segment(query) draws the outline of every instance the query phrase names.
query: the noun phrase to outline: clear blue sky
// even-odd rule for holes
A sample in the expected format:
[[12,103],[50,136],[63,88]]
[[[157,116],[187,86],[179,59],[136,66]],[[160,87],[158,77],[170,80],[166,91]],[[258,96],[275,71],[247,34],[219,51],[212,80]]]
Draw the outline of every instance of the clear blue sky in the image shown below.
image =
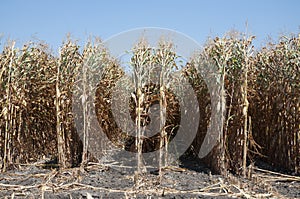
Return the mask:
[[67,33],[71,33],[73,39],[79,39],[82,43],[91,35],[99,36],[104,40],[115,34],[129,29],[141,27],[159,27],[173,29],[186,34],[193,38],[201,44],[204,43],[208,36],[221,36],[232,29],[236,29],[245,33],[246,27],[246,22],[248,22],[248,32],[257,36],[256,42],[258,45],[264,42],[268,36],[276,39],[280,33],[300,33],[300,0],[253,0],[249,1],[235,0],[209,0],[205,1],[197,0],[190,1],[162,0],[150,0],[146,1],[140,0],[130,0],[124,1],[118,0],[96,1],[88,0],[82,1],[50,0],[46,1],[36,0],[16,1],[18,0],[2,0],[0,4],[0,26],[1,48],[8,38],[16,40],[18,45],[37,38],[46,42],[56,51],[66,37]]

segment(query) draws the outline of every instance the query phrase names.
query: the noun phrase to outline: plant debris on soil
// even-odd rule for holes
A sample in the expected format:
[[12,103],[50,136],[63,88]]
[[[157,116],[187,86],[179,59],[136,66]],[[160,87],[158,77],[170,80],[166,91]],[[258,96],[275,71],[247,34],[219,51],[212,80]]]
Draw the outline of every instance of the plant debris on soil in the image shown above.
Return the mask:
[[25,165],[21,166],[17,169],[0,174],[0,198],[85,198],[89,199],[96,198],[300,198],[300,177],[284,174],[262,169],[256,166],[248,166],[249,174],[248,178],[244,178],[229,174],[226,176],[214,175],[203,165],[201,165],[197,162],[189,160],[177,166],[164,167],[160,177],[157,171],[150,171],[138,176],[134,173],[97,163],[90,163],[85,168],[59,169],[55,168],[49,169],[42,168],[39,164]]

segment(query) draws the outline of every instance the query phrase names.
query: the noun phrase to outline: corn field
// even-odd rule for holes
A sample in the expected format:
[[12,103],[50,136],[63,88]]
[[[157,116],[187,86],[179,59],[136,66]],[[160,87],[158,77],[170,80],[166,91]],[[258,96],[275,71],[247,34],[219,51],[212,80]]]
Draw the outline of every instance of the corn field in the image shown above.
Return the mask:
[[[98,161],[89,151],[88,142],[90,124],[83,118],[83,126],[79,129],[75,127],[75,118],[72,107],[75,81],[82,81],[82,97],[93,88],[96,92],[95,98],[90,100],[95,103],[97,119],[103,131],[113,143],[137,154],[138,164],[142,167],[141,154],[147,151],[156,150],[168,145],[172,140],[180,123],[180,109],[177,98],[168,86],[167,77],[178,65],[176,51],[170,42],[161,41],[156,50],[148,47],[145,41],[138,43],[132,50],[131,64],[136,74],[135,91],[129,105],[131,117],[137,127],[136,138],[120,131],[114,121],[110,108],[113,88],[124,73],[118,61],[109,55],[109,51],[102,46],[101,40],[88,41],[83,48],[68,38],[61,46],[58,56],[54,56],[45,43],[29,43],[18,49],[13,41],[6,43],[0,55],[0,166],[2,172],[46,158],[57,159],[59,168],[67,168],[86,165],[88,161]],[[240,33],[230,33],[221,38],[209,39],[201,52],[195,54],[183,67],[179,76],[187,77],[197,97],[201,118],[199,122],[197,135],[184,156],[197,156],[209,125],[211,113],[210,94],[203,78],[195,69],[205,61],[215,65],[222,76],[226,112],[222,136],[214,148],[203,160],[216,173],[224,174],[229,171],[237,174],[246,175],[248,165],[259,160],[264,161],[276,167],[300,174],[300,35],[282,36],[277,43],[270,43],[258,50],[252,44],[254,36],[246,36]],[[149,119],[145,110],[154,104],[159,104],[162,110],[159,118],[166,123],[169,128],[164,128],[155,136],[147,138],[143,129]],[[101,67],[103,72],[96,88],[85,87],[89,77],[85,77],[84,64],[95,54],[100,54],[97,67]],[[148,82],[142,75],[159,70],[159,87]],[[165,167],[168,163],[166,146],[166,151],[160,157],[160,165]],[[89,116],[89,104],[83,103],[84,118]],[[156,65],[161,64],[163,68],[147,67]]]

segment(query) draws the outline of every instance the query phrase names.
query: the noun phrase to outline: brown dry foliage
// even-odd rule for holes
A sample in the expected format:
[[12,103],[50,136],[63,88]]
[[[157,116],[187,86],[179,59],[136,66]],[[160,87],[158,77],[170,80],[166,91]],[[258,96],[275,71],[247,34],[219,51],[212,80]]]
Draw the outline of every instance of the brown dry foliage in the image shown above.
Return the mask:
[[[196,156],[199,151],[208,126],[211,112],[210,95],[201,75],[197,74],[195,68],[198,60],[205,59],[216,65],[224,76],[224,82],[226,109],[223,138],[205,160],[216,172],[223,173],[226,169],[240,174],[244,169],[245,153],[244,147],[247,143],[247,160],[255,161],[261,158],[274,165],[298,173],[300,173],[300,36],[282,37],[277,44],[272,44],[257,51],[253,50],[252,41],[253,37],[232,34],[224,37],[208,41],[203,51],[195,56],[182,71],[183,75],[188,78],[197,96],[201,118],[197,135],[189,151]],[[25,45],[22,49],[14,48],[12,44],[7,44],[0,55],[0,162],[3,171],[21,163],[33,162],[50,156],[57,157],[62,167],[69,167],[81,164],[82,150],[86,152],[75,128],[72,110],[72,95],[74,83],[77,79],[84,61],[94,53],[104,52],[99,41],[94,44],[88,43],[81,54],[78,45],[68,39],[63,45],[58,57],[52,56],[44,44],[33,44]],[[107,56],[103,56],[102,59],[106,72],[103,79],[99,82],[95,99],[98,119],[105,132],[119,145],[130,150],[136,151],[136,140],[131,140],[130,136],[121,133],[113,122],[111,112],[107,107],[111,98],[110,93],[116,82],[123,74],[117,62]],[[166,102],[169,125],[176,125],[180,122],[178,105],[172,92],[166,89]],[[151,95],[158,95],[156,103],[159,103],[159,95],[155,92],[155,88],[149,92],[150,85],[142,85],[143,92],[148,92],[149,96],[144,105],[152,106]],[[173,64],[175,58],[170,50],[170,46],[162,45],[163,53],[171,53],[168,63]],[[152,143],[153,139],[142,147],[144,152],[148,148],[157,149],[157,145]],[[150,63],[165,58],[157,55],[151,55]],[[135,108],[136,104],[131,103],[131,117],[136,118]],[[168,135],[172,134],[171,130]]]

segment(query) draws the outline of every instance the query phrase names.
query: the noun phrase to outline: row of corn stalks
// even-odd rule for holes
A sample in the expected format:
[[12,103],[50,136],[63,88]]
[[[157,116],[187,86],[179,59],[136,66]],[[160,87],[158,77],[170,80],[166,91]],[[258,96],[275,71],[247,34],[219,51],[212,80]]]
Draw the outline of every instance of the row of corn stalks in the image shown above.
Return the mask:
[[[170,42],[161,41],[156,48],[149,47],[146,41],[142,40],[132,49],[130,63],[133,72],[134,90],[129,107],[132,119],[136,125],[136,133],[135,137],[121,131],[114,120],[111,107],[112,90],[124,73],[118,61],[110,56],[99,40],[87,42],[82,51],[76,43],[68,39],[63,43],[58,56],[53,56],[44,43],[28,43],[20,49],[15,47],[14,42],[6,43],[0,56],[0,106],[1,110],[0,121],[0,165],[2,172],[21,164],[33,162],[46,157],[57,157],[60,167],[65,168],[78,165],[84,165],[93,158],[89,151],[89,133],[92,125],[89,118],[93,113],[90,108],[95,101],[97,119],[103,131],[113,143],[137,154],[138,174],[143,170],[142,153],[149,150],[156,150],[165,147],[159,158],[160,168],[167,165],[168,144],[174,134],[173,130],[180,124],[178,103],[169,87],[168,76],[179,67],[178,56],[174,47]],[[204,160],[216,173],[224,173],[228,170],[245,175],[248,163],[261,159],[273,165],[300,173],[300,36],[281,37],[278,43],[271,43],[259,50],[255,50],[252,44],[254,37],[232,32],[222,38],[210,39],[205,45],[203,51],[194,55],[181,70],[181,75],[188,78],[197,96],[201,118],[196,137],[186,155],[197,155],[200,149],[210,122],[211,108],[210,99],[214,93],[209,93],[206,83],[196,69],[202,64],[210,63],[217,67],[222,87],[222,99],[225,105],[226,113],[224,120],[223,131],[217,144]],[[160,133],[149,142],[146,138],[145,127],[149,116],[147,110],[155,103],[160,105]],[[82,101],[80,109],[84,112],[81,116],[82,127],[75,128],[74,100]],[[90,75],[100,70],[101,80],[90,85]],[[156,75],[158,85],[151,85],[148,74]],[[73,99],[75,85],[80,87],[79,99]],[[90,99],[90,93],[96,90],[95,99]],[[164,127],[165,120],[172,131]],[[86,63],[95,67],[85,67]]]

